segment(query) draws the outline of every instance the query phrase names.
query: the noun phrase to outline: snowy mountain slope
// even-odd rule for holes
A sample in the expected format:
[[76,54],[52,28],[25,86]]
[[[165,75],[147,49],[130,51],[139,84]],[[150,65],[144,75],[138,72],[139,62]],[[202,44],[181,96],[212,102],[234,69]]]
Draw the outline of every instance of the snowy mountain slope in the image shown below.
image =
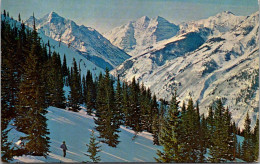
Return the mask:
[[[55,51],[56,52],[60,54],[61,60],[62,62],[63,60],[64,54],[65,54],[68,68],[73,66],[73,59],[74,57],[78,65],[80,64],[81,72],[82,74],[80,75],[86,75],[88,69],[89,70],[92,72],[93,76],[93,78],[98,77],[98,76],[100,72],[104,72],[104,69],[101,68],[97,66],[90,61],[85,58],[79,51],[72,47],[68,47],[65,43],[61,43],[59,46],[59,42],[45,35],[42,31],[38,31],[38,34],[40,38],[41,38],[43,43],[47,44],[49,40],[49,42],[51,47],[51,52]],[[4,17],[2,14],[1,16],[2,20],[6,20],[9,21],[12,26],[20,27],[21,25],[21,23],[13,19],[8,18],[10,17]],[[26,28],[31,28],[29,27],[28,27]]]
[[[48,120],[47,123],[50,130],[50,139],[51,137],[50,150],[51,152],[47,158],[39,157],[27,156],[15,157],[15,160],[12,162],[80,162],[90,160],[85,154],[87,150],[86,144],[90,142],[89,141],[92,128],[94,129],[95,124],[92,116],[87,115],[85,111],[81,110],[82,111],[76,113],[71,111],[66,110],[53,107],[49,107],[47,116]],[[156,150],[161,148],[161,147],[153,145],[152,136],[150,133],[142,132],[133,140],[131,139],[134,135],[133,131],[121,125],[119,136],[120,136],[119,140],[121,141],[117,147],[118,148],[113,148],[104,143],[100,143],[102,151],[99,153],[102,162],[154,162],[153,157],[156,157]],[[62,141],[66,141],[68,149],[66,158],[62,157],[63,152],[60,148]],[[16,142],[19,137],[19,133],[13,129],[9,139]],[[98,137],[98,132],[95,132],[95,136]]]
[[135,21],[132,21],[124,25],[115,28],[105,34],[105,37],[109,39],[111,43],[126,51],[127,53],[128,51],[130,55],[135,55],[138,51],[143,49],[143,47],[147,47],[159,41],[170,38],[174,36],[175,36],[179,29],[179,27],[174,24],[169,22],[165,19],[159,16],[153,19],[148,18],[147,16],[144,16]]
[[[98,66],[104,69],[107,67],[111,69],[120,64],[125,60],[129,58],[129,55],[125,53],[125,52],[114,46],[105,38],[93,28],[82,26],[84,25],[78,26],[74,21],[66,19],[53,12],[50,13],[39,19],[35,20],[38,31],[51,38],[57,41],[60,41],[72,47],[89,60]],[[32,27],[33,21],[32,16],[24,23],[28,23]]]
[[65,43],[61,43],[59,47],[59,42],[53,39],[46,36],[41,32],[39,32],[39,35],[42,39],[44,43],[48,43],[48,40],[51,46],[52,44],[52,51],[54,51],[58,52],[61,56],[61,61],[63,61],[63,55],[65,54],[68,68],[69,67],[73,67],[73,59],[74,57],[78,65],[80,65],[81,74],[82,76],[86,75],[88,70],[90,70],[93,75],[93,78],[98,77],[100,73],[100,72],[104,72],[104,69],[99,67],[87,59],[78,51],[72,47],[68,48],[68,47]]
[[[151,89],[159,97],[169,99],[174,88],[178,88],[178,93],[181,100],[187,100],[191,95],[194,101],[199,101],[200,107],[202,113],[207,113],[208,107],[213,100],[219,97],[223,97],[224,105],[229,107],[232,113],[234,119],[239,126],[243,128],[244,118],[248,110],[251,118],[253,118],[252,123],[254,125],[258,113],[259,101],[258,81],[259,75],[259,35],[258,31],[259,27],[259,11],[241,21],[241,23],[220,35],[211,35],[203,42],[204,37],[211,34],[204,28],[198,30],[202,32],[195,31],[181,34],[167,40],[162,41],[154,45],[151,49],[147,49],[145,53],[138,55],[127,60],[111,72],[115,75],[119,74],[122,80],[130,81],[134,77]],[[196,41],[197,45],[191,45],[195,43]],[[174,47],[173,45],[179,45]]]
[[217,15],[209,17],[209,18],[196,21],[191,21],[186,23],[182,23],[178,26],[180,26],[180,30],[179,33],[184,33],[192,31],[198,31],[198,29],[205,28],[211,29],[211,35],[217,36],[222,34],[232,29],[241,23],[245,20],[246,16],[237,16],[232,13],[233,12],[228,11],[224,11],[222,12],[217,14]]

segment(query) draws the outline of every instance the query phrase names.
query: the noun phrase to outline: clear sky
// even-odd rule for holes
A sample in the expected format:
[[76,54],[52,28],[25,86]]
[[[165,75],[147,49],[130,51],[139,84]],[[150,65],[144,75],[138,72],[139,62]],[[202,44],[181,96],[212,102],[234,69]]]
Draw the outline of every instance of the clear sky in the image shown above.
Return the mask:
[[92,27],[101,32],[103,32],[112,28],[126,23],[131,20],[134,20],[140,17],[145,16],[152,18],[159,15],[174,23],[178,23],[186,21],[203,19],[223,11],[230,11],[237,15],[249,15],[259,10],[258,1],[256,0],[1,0],[1,11],[5,9],[9,11],[10,15],[17,19],[18,14],[20,13],[23,20],[27,19],[32,15],[33,11],[37,19],[53,11],[64,17],[75,21],[77,24]]

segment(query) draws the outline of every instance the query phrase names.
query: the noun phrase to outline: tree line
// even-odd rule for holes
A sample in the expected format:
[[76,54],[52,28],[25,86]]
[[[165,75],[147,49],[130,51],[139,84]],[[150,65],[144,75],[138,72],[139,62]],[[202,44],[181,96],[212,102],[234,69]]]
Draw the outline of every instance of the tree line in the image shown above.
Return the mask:
[[[163,147],[163,151],[157,151],[158,158],[155,158],[157,162],[197,162],[201,163],[206,162],[211,162],[215,163],[233,161],[237,158],[241,159],[247,162],[252,162],[258,160],[259,154],[259,120],[258,118],[254,130],[251,129],[251,120],[249,117],[248,112],[246,117],[243,132],[240,131],[232,120],[231,113],[229,112],[229,108],[225,108],[222,103],[221,99],[217,99],[209,108],[208,116],[200,115],[199,112],[199,107],[198,102],[195,107],[192,99],[190,98],[187,105],[179,105],[180,102],[177,99],[177,94],[175,91],[166,114],[162,120],[162,124],[159,136],[159,142]],[[238,134],[243,136],[244,140],[240,143],[237,138]],[[206,152],[210,156],[205,157]]]

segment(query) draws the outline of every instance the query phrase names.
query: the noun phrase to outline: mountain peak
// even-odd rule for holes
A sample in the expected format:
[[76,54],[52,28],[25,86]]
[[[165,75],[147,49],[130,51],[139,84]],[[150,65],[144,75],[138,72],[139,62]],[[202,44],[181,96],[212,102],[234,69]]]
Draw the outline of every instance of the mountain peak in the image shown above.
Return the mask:
[[164,18],[160,16],[157,16],[155,19],[156,22],[161,23],[171,23],[169,21]]
[[158,16],[157,15],[156,20],[166,20],[166,19],[160,16]]
[[56,16],[60,17],[56,12],[52,11],[53,12],[50,12],[49,16],[55,17],[53,16],[58,17]]
[[226,16],[230,15],[234,16],[234,14],[230,11],[225,11],[221,12],[215,16]]
[[[63,17],[59,16],[56,12],[52,11],[52,13],[51,11],[47,18],[48,22],[55,22],[55,20],[65,19]],[[42,19],[47,19],[45,17]]]
[[144,16],[140,18],[136,21],[139,22],[144,22],[142,23],[150,21],[150,18],[146,16]]

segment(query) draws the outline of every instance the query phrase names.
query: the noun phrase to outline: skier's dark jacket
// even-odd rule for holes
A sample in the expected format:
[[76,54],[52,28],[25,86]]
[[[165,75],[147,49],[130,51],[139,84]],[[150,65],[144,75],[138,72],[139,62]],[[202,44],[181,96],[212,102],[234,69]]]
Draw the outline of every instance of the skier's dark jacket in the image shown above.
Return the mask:
[[64,150],[68,150],[65,144],[63,144],[59,147],[62,148]]

